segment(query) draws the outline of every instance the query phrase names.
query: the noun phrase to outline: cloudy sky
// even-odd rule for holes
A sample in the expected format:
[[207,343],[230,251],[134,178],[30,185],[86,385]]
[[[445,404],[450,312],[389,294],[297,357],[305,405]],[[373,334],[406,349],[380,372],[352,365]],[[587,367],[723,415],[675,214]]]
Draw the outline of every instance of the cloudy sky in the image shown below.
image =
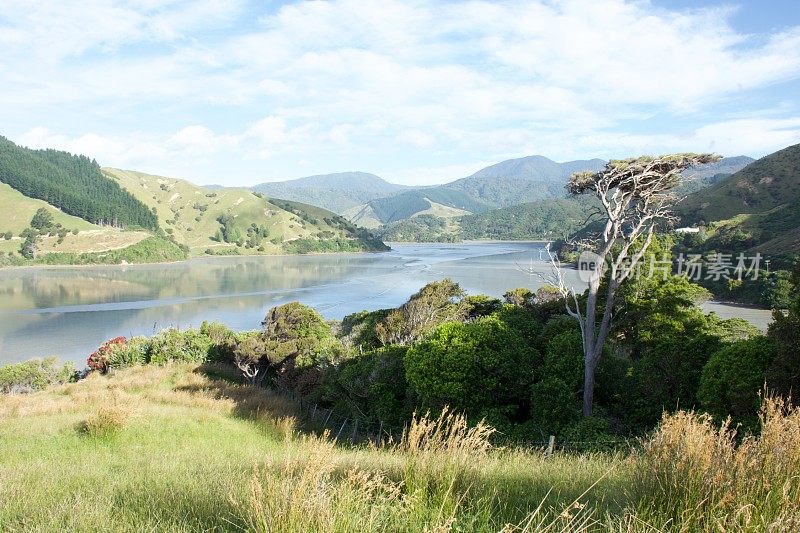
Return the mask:
[[320,173],[354,170],[371,171],[395,182],[411,184],[439,183],[462,177],[492,162],[539,153],[559,161],[596,157],[607,158],[674,151],[713,151],[726,155],[762,155],[800,141],[800,11],[795,0],[741,2],[585,0],[581,1],[453,2],[349,0],[293,3],[235,0],[99,0],[65,1],[1,0],[0,11],[0,134],[29,147],[57,147],[95,157],[101,164],[190,179],[196,182],[243,185]]

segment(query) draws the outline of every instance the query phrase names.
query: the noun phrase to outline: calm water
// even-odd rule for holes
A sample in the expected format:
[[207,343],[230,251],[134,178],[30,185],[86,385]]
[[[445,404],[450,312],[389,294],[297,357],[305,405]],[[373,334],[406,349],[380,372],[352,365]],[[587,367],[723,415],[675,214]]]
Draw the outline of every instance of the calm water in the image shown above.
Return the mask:
[[[522,286],[537,288],[542,280],[521,271],[520,266],[547,269],[547,265],[539,261],[542,245],[531,243],[482,243],[478,244],[395,245],[389,253],[270,257],[227,257],[198,259],[176,264],[87,267],[61,267],[0,270],[0,364],[49,355],[80,362],[103,341],[118,335],[129,336],[152,333],[169,325],[183,328],[199,325],[203,320],[220,321],[237,330],[258,328],[268,308],[295,300],[314,307],[327,318],[340,318],[355,311],[398,306],[427,282],[450,276],[469,292],[500,296],[509,289]],[[710,306],[722,316],[741,316],[765,325],[768,313],[716,305]]]

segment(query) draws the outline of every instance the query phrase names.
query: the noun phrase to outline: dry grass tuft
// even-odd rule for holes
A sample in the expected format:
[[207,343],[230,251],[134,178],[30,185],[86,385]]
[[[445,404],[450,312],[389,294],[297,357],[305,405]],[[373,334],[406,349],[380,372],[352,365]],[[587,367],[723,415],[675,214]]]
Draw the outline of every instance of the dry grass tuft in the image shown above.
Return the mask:
[[761,416],[761,434],[747,436],[737,443],[735,432],[727,422],[718,428],[708,415],[682,412],[674,415],[665,415],[659,428],[645,445],[636,470],[636,484],[641,498],[648,502],[644,511],[674,522],[687,529],[706,531],[736,531],[759,530],[787,531],[800,529],[800,408],[791,407],[782,399],[768,398],[763,401]]
[[97,438],[101,438],[113,436],[121,430],[131,415],[131,411],[127,408],[119,404],[101,406],[95,414],[91,414],[81,425],[81,432],[90,437]]
[[430,412],[420,418],[415,414],[400,443],[400,449],[416,455],[436,453],[443,453],[453,459],[467,459],[477,456],[485,456],[492,447],[489,439],[497,431],[482,421],[472,428],[468,426],[466,417],[461,414],[450,412],[446,406],[436,419],[430,417]]

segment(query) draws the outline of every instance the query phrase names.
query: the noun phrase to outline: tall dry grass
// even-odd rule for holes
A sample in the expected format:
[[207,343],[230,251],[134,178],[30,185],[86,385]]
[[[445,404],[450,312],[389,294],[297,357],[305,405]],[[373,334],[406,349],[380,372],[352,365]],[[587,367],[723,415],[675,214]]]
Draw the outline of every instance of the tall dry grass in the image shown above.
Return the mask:
[[[470,427],[463,415],[444,410],[437,418],[426,415],[413,418],[399,443],[383,449],[370,448],[357,450],[355,457],[348,456],[327,434],[320,436],[302,436],[285,442],[285,449],[279,461],[272,460],[254,468],[248,499],[230,499],[237,510],[235,522],[244,524],[245,529],[260,532],[306,531],[313,532],[390,531],[418,531],[442,533],[454,531],[551,532],[585,532],[598,528],[602,523],[595,515],[595,510],[582,501],[591,486],[577,498],[557,508],[547,505],[546,498],[534,504],[533,512],[523,513],[524,519],[514,523],[502,522],[498,516],[501,494],[497,491],[475,490],[474,479],[496,476],[499,488],[500,472],[493,470],[496,465],[490,438],[495,430],[482,422]],[[520,499],[518,506],[530,503]]]
[[658,429],[645,444],[642,454],[637,458],[634,481],[639,504],[638,513],[675,530],[686,531],[800,531],[800,409],[790,406],[781,398],[766,398],[761,408],[761,434],[746,436],[739,441],[728,421],[719,428],[708,415],[683,412],[664,417]]

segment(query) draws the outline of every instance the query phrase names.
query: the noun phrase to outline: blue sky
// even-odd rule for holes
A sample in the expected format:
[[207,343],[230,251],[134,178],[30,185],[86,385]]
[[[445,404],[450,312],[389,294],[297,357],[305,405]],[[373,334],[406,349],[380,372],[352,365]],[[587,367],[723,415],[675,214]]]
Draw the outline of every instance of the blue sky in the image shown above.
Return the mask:
[[538,153],[559,161],[596,157],[607,158],[676,151],[713,151],[726,155],[761,156],[800,141],[800,12],[795,1],[729,2],[586,0],[582,1],[456,2],[350,0],[292,3],[234,0],[166,0],[51,2],[4,0],[0,5],[0,134],[32,147],[54,147],[87,154],[107,165],[184,178],[200,183],[244,185],[321,173],[355,170],[370,171],[397,183],[430,184],[454,180],[500,160]]

